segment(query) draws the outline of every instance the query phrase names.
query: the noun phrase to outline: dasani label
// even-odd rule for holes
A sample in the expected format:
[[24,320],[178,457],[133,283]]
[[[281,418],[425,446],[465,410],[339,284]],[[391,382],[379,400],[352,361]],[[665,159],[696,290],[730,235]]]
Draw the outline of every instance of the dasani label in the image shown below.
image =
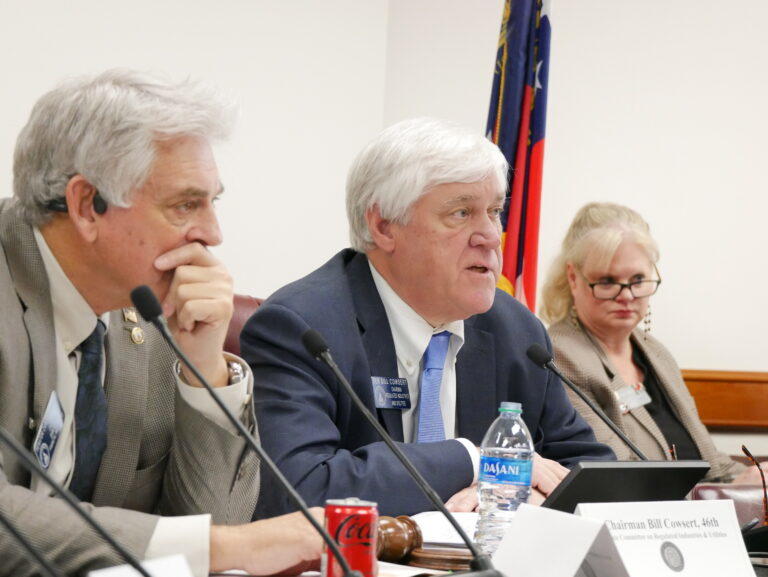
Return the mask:
[[511,459],[486,456],[482,456],[480,467],[480,481],[484,482],[530,486],[531,483],[532,465],[532,460]]

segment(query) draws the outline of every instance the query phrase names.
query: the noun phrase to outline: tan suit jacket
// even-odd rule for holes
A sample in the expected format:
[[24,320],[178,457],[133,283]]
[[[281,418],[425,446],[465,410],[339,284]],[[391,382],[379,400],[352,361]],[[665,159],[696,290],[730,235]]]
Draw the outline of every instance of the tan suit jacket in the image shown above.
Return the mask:
[[[258,458],[246,450],[244,440],[226,431],[190,407],[179,395],[172,369],[175,357],[154,327],[139,321],[146,340],[141,344],[134,343],[130,335],[136,323],[125,320],[122,310],[111,313],[106,342],[106,367],[105,388],[108,405],[108,441],[98,476],[90,511],[124,546],[142,558],[157,522],[155,514],[172,515],[211,513],[216,524],[250,522],[259,491]],[[0,202],[0,425],[29,448],[56,383],[55,342],[53,314],[45,270],[31,228],[19,218],[8,200]],[[124,562],[59,500],[29,491],[29,474],[4,446],[0,450],[0,509],[50,560],[68,574],[84,574],[88,570]],[[36,574],[34,569],[4,532],[0,532],[0,575],[17,577]],[[247,416],[251,431],[255,429]]]
[[[555,361],[565,375],[602,408],[607,415],[650,460],[670,460],[669,446],[662,432],[646,409],[641,406],[623,415],[616,392],[626,386],[598,344],[588,332],[568,319],[555,324],[549,328],[555,354]],[[669,400],[673,411],[691,436],[701,455],[711,466],[706,480],[729,480],[744,467],[716,449],[707,430],[700,420],[695,403],[684,382],[679,368],[669,351],[656,339],[649,335],[644,339],[641,331],[636,330],[630,338],[648,360]],[[626,446],[577,395],[568,389],[568,394],[576,409],[592,427],[598,441],[608,444],[615,452],[618,460],[638,459]]]

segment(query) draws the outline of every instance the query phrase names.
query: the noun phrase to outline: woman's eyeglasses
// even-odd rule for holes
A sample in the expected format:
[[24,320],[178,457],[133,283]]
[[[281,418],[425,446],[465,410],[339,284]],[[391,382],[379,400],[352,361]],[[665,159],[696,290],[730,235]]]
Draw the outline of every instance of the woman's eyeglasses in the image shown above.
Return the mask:
[[654,263],[654,270],[658,279],[642,279],[624,283],[608,280],[603,280],[590,283],[583,273],[580,273],[587,283],[591,290],[594,297],[599,300],[613,300],[617,298],[624,289],[628,289],[634,298],[646,298],[656,293],[661,282],[660,276]]

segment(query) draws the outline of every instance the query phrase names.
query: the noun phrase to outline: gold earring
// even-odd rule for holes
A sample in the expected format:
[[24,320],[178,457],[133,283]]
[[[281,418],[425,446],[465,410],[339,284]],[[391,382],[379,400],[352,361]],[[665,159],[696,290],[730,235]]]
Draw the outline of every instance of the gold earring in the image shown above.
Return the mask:
[[576,306],[572,304],[570,308],[569,315],[570,321],[574,328],[579,328],[579,323],[577,311],[575,307]]

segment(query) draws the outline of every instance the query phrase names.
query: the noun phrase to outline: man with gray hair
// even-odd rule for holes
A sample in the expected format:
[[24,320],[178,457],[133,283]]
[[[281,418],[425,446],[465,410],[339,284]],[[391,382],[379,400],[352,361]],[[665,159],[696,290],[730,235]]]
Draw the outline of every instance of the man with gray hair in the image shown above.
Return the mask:
[[[412,514],[432,507],[338,386],[332,372],[302,349],[301,334],[313,327],[325,336],[339,366],[362,398],[447,503],[454,510],[473,510],[477,503],[476,479],[479,457],[477,448],[503,400],[522,402],[523,417],[533,435],[536,451],[533,479],[537,499],[550,492],[578,460],[614,458],[607,446],[596,443],[591,429],[573,409],[559,381],[526,359],[525,351],[533,342],[551,348],[544,326],[522,305],[495,287],[501,270],[501,218],[507,186],[507,163],[498,148],[481,136],[441,120],[417,119],[390,126],[363,150],[351,168],[347,183],[347,206],[352,249],[343,250],[318,270],[276,292],[248,322],[242,334],[242,351],[259,385],[254,392],[262,443],[309,503],[319,505],[326,499],[354,496],[378,502],[381,514]],[[258,502],[260,514],[277,514],[291,509],[285,498],[272,494]]]
[[[117,70],[70,81],[41,97],[17,140],[14,165],[14,198],[0,201],[0,408],[0,426],[29,448],[54,479],[67,486],[121,543],[141,559],[184,553],[196,575],[234,568],[269,574],[319,556],[320,541],[303,518],[292,516],[235,526],[250,520],[259,492],[259,462],[194,377],[179,367],[172,352],[155,329],[141,320],[130,306],[129,292],[138,285],[148,284],[162,301],[164,313],[180,346],[246,426],[254,428],[250,401],[253,374],[240,359],[223,353],[223,343],[233,308],[232,280],[224,267],[207,249],[222,241],[213,203],[223,192],[210,144],[229,133],[231,112],[196,83],[173,84],[134,72]],[[88,570],[117,564],[123,561],[36,478],[32,478],[5,446],[0,449],[0,510],[53,564],[68,574],[83,574]],[[0,532],[0,575],[26,576],[37,571],[4,533]]]

